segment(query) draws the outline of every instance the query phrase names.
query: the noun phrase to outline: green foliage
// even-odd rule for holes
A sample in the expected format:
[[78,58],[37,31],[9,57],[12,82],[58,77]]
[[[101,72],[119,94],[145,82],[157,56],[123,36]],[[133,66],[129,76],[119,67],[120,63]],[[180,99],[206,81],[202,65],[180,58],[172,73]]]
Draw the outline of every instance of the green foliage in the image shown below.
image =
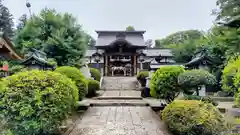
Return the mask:
[[178,80],[178,84],[184,87],[185,88],[195,88],[202,85],[212,85],[216,84],[216,77],[207,71],[202,69],[194,69],[192,70],[188,70],[183,73],[179,75]]
[[183,44],[185,41],[198,39],[202,36],[202,32],[197,30],[187,30],[185,31],[181,31],[171,34],[168,36],[162,39],[158,40],[155,41],[156,45],[156,47],[170,47],[168,46],[175,44],[173,45]]
[[100,81],[101,77],[100,71],[98,69],[94,68],[90,68],[91,78],[92,76],[95,80]]
[[25,22],[25,26],[20,30],[18,31],[14,40],[16,45],[15,48],[22,54],[26,54],[30,49],[34,48],[42,51],[46,53],[48,58],[54,58],[59,66],[66,65],[74,66],[76,64],[84,57],[86,50],[88,42],[87,34],[82,30],[81,26],[77,24],[76,18],[75,18],[70,14],[66,13],[62,14],[63,13],[58,13],[54,10],[49,9],[45,9],[40,12],[39,16],[38,14],[33,16]]
[[56,68],[55,72],[58,72],[62,74],[67,76],[69,78],[73,80],[78,88],[79,96],[79,100],[81,100],[85,97],[87,93],[87,88],[88,90],[87,86],[88,84],[86,83],[88,83],[86,79],[79,69],[75,68],[76,67],[63,66],[61,67]]
[[196,50],[196,46],[198,42],[198,40],[194,40],[190,39],[185,41],[184,42],[179,44],[175,44],[169,45],[169,49],[170,48],[172,49],[172,53],[174,57],[174,60],[179,63],[186,63],[190,61],[191,61],[192,57],[196,56],[195,55]]
[[137,79],[143,88],[144,87],[146,86],[146,79],[149,75],[149,71],[141,71],[140,72],[139,71],[137,75]]
[[13,17],[8,8],[1,3],[3,2],[0,2],[0,15],[1,13],[0,20],[0,28],[2,31],[3,33],[4,31],[4,35],[8,37],[13,37],[14,35],[14,26]]
[[167,125],[170,130],[173,134],[174,135],[219,135],[223,132],[228,130],[228,124],[225,120],[223,115],[219,112],[217,108],[210,104],[195,100],[175,100],[164,109],[162,113],[162,118],[163,120]]
[[216,93],[214,93],[214,96],[217,97],[228,97],[229,95],[227,92],[223,91],[219,91]]
[[93,97],[97,95],[97,92],[96,94],[97,90],[101,89],[100,88],[100,84],[97,80],[89,79],[88,82],[88,92],[87,97]]
[[13,75],[3,79],[3,84],[7,87],[3,89],[0,89],[0,114],[4,116],[4,118],[7,122],[7,129],[9,129],[16,135],[25,135],[48,134],[52,133],[57,130],[61,123],[68,115],[76,105],[76,94],[77,88],[74,83],[70,79],[65,76],[55,72],[47,71],[31,70],[33,71],[21,72]]
[[233,83],[234,83],[233,80],[237,73],[240,72],[240,56],[235,59],[233,59],[229,60],[228,64],[225,67],[223,71],[222,80],[222,89],[229,92],[236,92],[238,88],[239,87],[235,87]]
[[57,63],[55,59],[51,58],[50,58],[48,59],[47,60],[47,61],[49,64],[54,66],[57,67]]
[[217,10],[216,8],[213,12],[213,14],[215,14],[217,18],[216,19],[216,20],[227,21],[231,20],[235,18],[240,15],[239,1],[237,0],[217,0],[216,5],[217,3]]
[[153,74],[153,75],[150,82],[150,95],[156,98],[160,98],[165,99],[169,102],[173,101],[176,96],[182,91],[181,87],[178,84],[178,75],[184,72],[184,68],[181,66],[164,66],[160,68]]
[[211,103],[215,106],[219,105],[218,104],[218,103],[209,97],[205,97],[194,95],[188,95],[184,94],[184,100],[200,100],[207,103]]
[[237,73],[236,74],[234,78],[233,77],[233,82],[236,89],[235,96],[235,104],[236,106],[240,106],[240,72],[239,72]]
[[132,26],[127,26],[126,29],[126,31],[135,31],[135,28]]
[[26,14],[24,14],[18,19],[19,23],[17,25],[17,30],[19,31],[23,29],[26,24],[27,20],[28,19]]
[[10,74],[13,74],[19,72],[27,70],[26,69],[24,66],[20,65],[12,65],[14,66],[10,66],[9,69]]

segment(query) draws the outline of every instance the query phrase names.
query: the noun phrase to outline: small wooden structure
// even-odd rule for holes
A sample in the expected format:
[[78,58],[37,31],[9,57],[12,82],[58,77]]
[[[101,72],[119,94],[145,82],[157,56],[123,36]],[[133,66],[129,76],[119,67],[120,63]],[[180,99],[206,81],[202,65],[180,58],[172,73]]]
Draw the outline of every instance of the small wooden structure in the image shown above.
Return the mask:
[[212,65],[212,61],[210,57],[209,58],[205,50],[201,50],[203,51],[199,51],[195,56],[196,57],[193,57],[191,61],[190,61],[184,65],[187,69],[204,69],[209,70],[209,66]]
[[45,53],[35,49],[32,49],[31,51],[22,63],[24,65],[27,67],[31,68],[32,69],[48,70],[53,70],[55,68],[54,65],[52,65],[47,62],[47,58]]
[[[22,57],[18,54],[16,52],[14,48],[14,45],[13,44],[8,37],[7,38],[3,32],[0,32],[0,58],[1,62],[5,61],[14,60],[19,61],[17,60],[22,60]],[[0,65],[0,77],[4,77],[9,75],[8,69],[8,65],[0,63],[3,65]]]
[[14,46],[8,37],[5,36],[3,32],[0,32],[0,59],[3,60],[22,60],[22,58],[19,54],[18,55],[14,49]]

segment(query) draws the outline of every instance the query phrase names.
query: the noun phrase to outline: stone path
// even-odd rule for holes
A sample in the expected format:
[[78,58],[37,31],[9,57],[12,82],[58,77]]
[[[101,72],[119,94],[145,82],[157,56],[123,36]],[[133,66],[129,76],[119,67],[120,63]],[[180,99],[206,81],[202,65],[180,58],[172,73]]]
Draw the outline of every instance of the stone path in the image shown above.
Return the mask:
[[[134,83],[135,79],[127,77],[125,78],[121,77],[120,79],[112,78],[114,80],[110,80],[107,77],[107,83],[105,80],[104,89],[106,90],[100,97],[93,99],[82,101],[84,103],[88,103],[92,106],[86,111],[81,119],[77,120],[76,124],[72,131],[67,135],[169,135],[163,123],[157,115],[151,109],[148,105],[148,100],[143,100],[140,95],[140,91],[134,91],[135,88]],[[160,101],[155,101],[154,104],[160,104]],[[124,83],[123,85],[117,84],[120,82]],[[117,85],[114,90],[113,91],[114,85]],[[127,90],[126,88],[132,88]]]
[[71,135],[168,135],[167,131],[165,131],[165,128],[163,124],[160,120],[159,117],[154,114],[150,108],[146,107],[129,107],[125,106],[127,107],[91,107],[84,115],[82,120],[79,120],[79,122],[70,134]]

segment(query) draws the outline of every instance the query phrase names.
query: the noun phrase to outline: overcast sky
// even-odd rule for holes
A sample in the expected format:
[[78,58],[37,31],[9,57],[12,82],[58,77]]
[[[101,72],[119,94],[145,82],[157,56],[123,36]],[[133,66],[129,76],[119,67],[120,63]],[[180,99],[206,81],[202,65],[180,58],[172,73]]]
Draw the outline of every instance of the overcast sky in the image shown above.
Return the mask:
[[[78,18],[78,22],[82,25],[85,31],[95,37],[96,37],[95,30],[124,30],[126,26],[130,25],[134,26],[136,30],[146,30],[145,38],[147,39],[151,38],[152,39],[161,38],[178,31],[183,30],[191,29],[208,30],[211,26],[215,18],[214,16],[211,16],[211,12],[216,6],[216,0],[29,0],[32,6],[31,10],[36,14],[45,7],[51,8],[55,8],[59,12],[67,12],[71,13]],[[25,5],[26,0],[4,0],[5,5],[9,8],[10,11],[14,16],[16,20],[23,14],[25,13],[29,14],[28,10]]]

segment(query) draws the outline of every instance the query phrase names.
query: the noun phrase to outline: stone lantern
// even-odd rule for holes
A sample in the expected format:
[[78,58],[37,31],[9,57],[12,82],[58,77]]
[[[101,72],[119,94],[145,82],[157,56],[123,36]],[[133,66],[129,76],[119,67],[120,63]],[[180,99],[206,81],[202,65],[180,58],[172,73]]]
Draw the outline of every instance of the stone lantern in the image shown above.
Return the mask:
[[97,52],[92,55],[94,58],[94,60],[97,64],[97,69],[101,68],[99,67],[99,63],[101,59],[101,55],[102,56],[98,51],[97,49]]
[[144,69],[143,68],[143,64],[144,58],[146,56],[143,52],[142,50],[139,55],[138,55],[140,63],[140,70]]

